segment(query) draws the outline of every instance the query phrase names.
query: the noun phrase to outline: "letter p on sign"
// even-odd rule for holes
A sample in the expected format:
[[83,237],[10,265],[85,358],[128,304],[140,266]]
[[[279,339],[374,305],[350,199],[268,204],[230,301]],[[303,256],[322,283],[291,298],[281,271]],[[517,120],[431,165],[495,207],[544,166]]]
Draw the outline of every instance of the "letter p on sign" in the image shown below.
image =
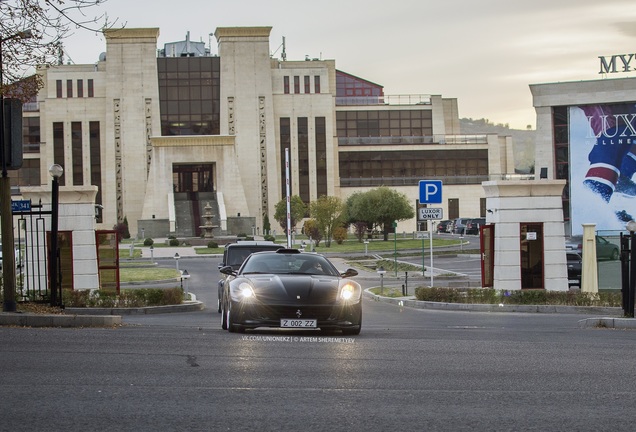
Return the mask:
[[420,204],[442,204],[442,180],[419,180],[419,200]]

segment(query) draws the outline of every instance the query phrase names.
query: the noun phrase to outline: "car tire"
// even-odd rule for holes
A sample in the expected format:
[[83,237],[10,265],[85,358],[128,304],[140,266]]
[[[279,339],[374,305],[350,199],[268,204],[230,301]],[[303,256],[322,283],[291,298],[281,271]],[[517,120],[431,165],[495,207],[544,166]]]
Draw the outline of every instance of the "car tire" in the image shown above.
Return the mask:
[[232,311],[231,300],[228,304],[226,319],[227,323],[227,330],[232,333],[236,332],[238,333],[242,333],[244,332],[244,328],[240,325],[236,324],[233,318]]
[[342,334],[345,335],[359,335],[361,331],[362,317],[362,309],[363,308],[359,307],[358,314],[358,326],[356,327],[352,327],[342,328]]
[[619,256],[618,250],[616,249],[614,249],[611,254],[610,259],[611,260],[617,260]]
[[222,307],[221,314],[221,326],[222,330],[228,330],[227,321],[227,317],[225,309],[225,307]]

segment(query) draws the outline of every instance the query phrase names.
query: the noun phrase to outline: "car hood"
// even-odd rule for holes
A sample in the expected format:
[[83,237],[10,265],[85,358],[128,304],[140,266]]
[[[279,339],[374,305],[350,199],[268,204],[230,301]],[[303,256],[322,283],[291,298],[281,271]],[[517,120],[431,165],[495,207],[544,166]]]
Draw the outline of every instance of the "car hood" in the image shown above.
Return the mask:
[[260,275],[249,278],[251,284],[255,292],[256,298],[264,302],[273,302],[283,304],[292,304],[305,303],[316,304],[335,303],[338,294],[339,278],[333,276],[315,275]]

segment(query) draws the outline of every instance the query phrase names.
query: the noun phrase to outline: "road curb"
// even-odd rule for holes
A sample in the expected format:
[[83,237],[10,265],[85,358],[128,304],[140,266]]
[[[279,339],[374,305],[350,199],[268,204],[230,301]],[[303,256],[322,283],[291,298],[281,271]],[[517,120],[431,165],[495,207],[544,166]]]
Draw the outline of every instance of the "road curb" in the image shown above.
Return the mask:
[[0,326],[40,327],[109,327],[121,324],[121,316],[112,315],[108,316],[78,315],[54,314],[13,313],[2,313],[0,316]]
[[[364,291],[365,296],[374,300],[411,308],[422,309],[457,311],[496,312],[546,313],[561,314],[587,314],[612,315],[622,315],[622,309],[618,307],[597,307],[575,306],[545,305],[518,305],[474,304],[452,303],[422,301],[416,300],[412,297],[392,298],[382,296],[371,293],[369,288]],[[592,318],[590,320],[598,323],[584,326],[586,327],[632,328],[636,328],[636,320],[628,318]],[[598,320],[607,320],[602,322],[604,325],[599,325]],[[618,325],[622,327],[615,327]]]
[[41,314],[14,312],[0,312],[0,326],[41,327],[108,327],[122,324],[122,315],[144,315],[199,311],[205,307],[201,301],[189,301],[179,305],[173,305],[131,308],[66,308],[62,314]]

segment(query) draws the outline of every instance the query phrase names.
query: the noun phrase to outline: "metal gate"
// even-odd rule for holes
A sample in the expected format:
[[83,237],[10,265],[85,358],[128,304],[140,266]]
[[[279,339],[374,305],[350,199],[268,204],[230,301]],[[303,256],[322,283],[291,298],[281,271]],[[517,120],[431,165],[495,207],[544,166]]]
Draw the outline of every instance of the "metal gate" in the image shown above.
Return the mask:
[[[45,210],[41,202],[36,205],[30,205],[31,210],[20,211],[22,210],[13,211],[16,246],[16,302],[49,302],[51,298],[49,282],[49,261],[50,257],[47,238],[47,224],[50,225],[52,212],[48,204],[49,209]],[[59,253],[56,253],[56,264],[60,270]],[[61,298],[61,285],[58,280],[56,286],[60,288],[60,300]],[[61,278],[62,271],[57,271],[58,277]]]

